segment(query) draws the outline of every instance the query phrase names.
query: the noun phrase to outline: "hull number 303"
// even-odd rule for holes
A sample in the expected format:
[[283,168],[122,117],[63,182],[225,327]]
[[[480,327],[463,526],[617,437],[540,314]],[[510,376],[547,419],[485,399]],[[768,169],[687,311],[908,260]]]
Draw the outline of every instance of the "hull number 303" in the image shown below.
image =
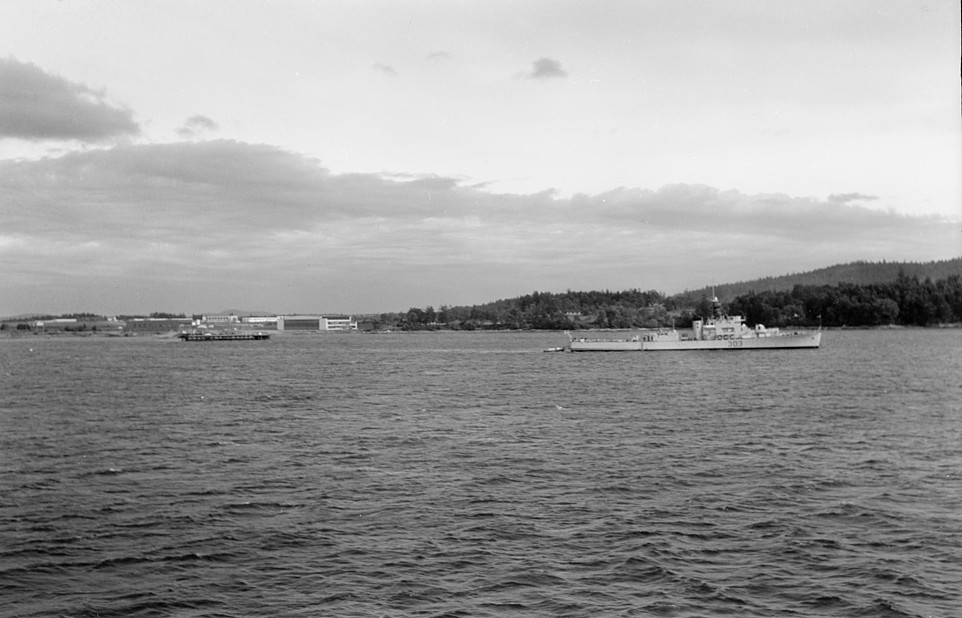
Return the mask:
[[743,341],[741,340],[731,340],[727,343],[729,343],[728,347],[731,348],[738,348],[743,347]]

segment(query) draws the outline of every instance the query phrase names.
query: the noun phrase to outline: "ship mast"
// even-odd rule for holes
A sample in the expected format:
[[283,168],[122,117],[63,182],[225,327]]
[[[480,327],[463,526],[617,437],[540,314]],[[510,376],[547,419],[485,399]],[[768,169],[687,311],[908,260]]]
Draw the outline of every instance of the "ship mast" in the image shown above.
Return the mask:
[[720,307],[720,303],[717,297],[715,284],[713,280],[711,286],[712,287],[711,308],[711,318],[716,319],[721,317]]

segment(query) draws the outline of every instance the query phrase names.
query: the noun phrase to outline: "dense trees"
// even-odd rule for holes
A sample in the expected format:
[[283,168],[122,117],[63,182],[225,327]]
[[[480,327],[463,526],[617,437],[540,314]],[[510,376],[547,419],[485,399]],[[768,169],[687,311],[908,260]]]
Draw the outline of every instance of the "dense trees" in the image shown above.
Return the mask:
[[558,329],[655,327],[669,319],[666,304],[671,301],[656,291],[627,290],[618,292],[602,291],[553,293],[537,291],[521,297],[468,307],[442,307],[436,311],[430,307],[424,309],[412,308],[402,314],[383,314],[378,318],[379,325],[390,325],[409,330],[440,328],[452,328],[468,330],[481,329]]
[[693,305],[702,296],[714,293],[724,302],[729,302],[736,297],[749,294],[753,291],[763,290],[791,292],[796,285],[815,286],[829,285],[834,286],[844,283],[875,284],[887,284],[896,280],[898,276],[916,277],[923,281],[927,276],[934,280],[940,280],[962,273],[962,257],[946,260],[921,263],[917,262],[871,262],[861,261],[837,265],[812,271],[732,283],[725,283],[714,286],[684,292],[672,297],[682,305]]
[[[782,280],[756,280],[753,288],[734,295],[731,285],[719,286],[718,297],[727,302],[726,313],[744,316],[749,324],[784,327],[911,325],[924,326],[962,322],[962,258],[953,260],[923,264],[904,263],[889,279],[881,280],[881,276],[890,273],[895,264],[856,263],[826,269],[832,277],[848,276],[850,281],[810,283],[810,276],[799,276],[800,282],[789,288]],[[538,329],[571,330],[586,328],[652,328],[668,326],[687,327],[694,318],[711,316],[710,289],[667,296],[653,290],[632,289],[625,291],[567,291],[563,293],[535,292],[521,297],[472,306],[411,308],[404,313],[385,313],[365,318],[376,329],[432,330],[437,329]],[[31,320],[52,320],[59,317],[74,318],[81,322],[107,319],[90,313],[75,313],[62,316],[32,316]],[[2,331],[23,331],[32,328],[20,318],[10,318],[0,325]],[[183,318],[184,314],[153,312],[151,318]],[[917,271],[930,269],[936,276],[918,275]],[[87,329],[85,324],[63,328]],[[140,316],[118,316],[121,321]]]
[[[621,292],[602,291],[553,293],[537,292],[524,296],[471,307],[412,308],[403,314],[381,314],[378,325],[413,330],[449,328],[470,330],[479,329],[521,329],[650,328],[674,325],[680,327],[688,326],[694,317],[711,315],[711,301],[704,293],[697,301],[686,295],[667,297],[656,291],[629,290]],[[726,308],[729,314],[744,316],[749,325],[759,324],[784,327],[911,325],[922,326],[962,322],[962,276],[954,275],[935,281],[927,277],[909,276],[900,270],[895,280],[887,283],[820,285],[796,285],[791,290],[752,292],[736,296]]]
[[894,282],[863,285],[844,283],[834,286],[813,286],[797,285],[789,292],[775,292],[751,293],[736,297],[729,306],[729,313],[744,315],[749,324],[761,323],[776,326],[813,326],[821,324],[828,326],[872,326],[892,324],[924,326],[957,322],[962,322],[962,277],[955,275],[936,281],[907,276],[901,271]]

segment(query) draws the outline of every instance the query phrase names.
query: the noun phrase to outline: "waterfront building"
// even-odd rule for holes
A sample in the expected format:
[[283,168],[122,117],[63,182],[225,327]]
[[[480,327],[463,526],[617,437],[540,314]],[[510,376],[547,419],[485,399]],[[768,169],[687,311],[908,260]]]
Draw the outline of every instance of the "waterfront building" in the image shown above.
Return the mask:
[[181,331],[187,329],[191,326],[191,318],[136,318],[127,320],[124,325],[124,331],[133,334],[155,334],[173,331]]
[[291,315],[277,317],[277,330],[282,331],[357,331],[357,322],[352,316],[340,315],[323,316],[319,315]]
[[232,314],[228,315],[205,315],[201,317],[201,322],[209,324],[222,325],[227,325],[239,323],[240,319],[235,315]]

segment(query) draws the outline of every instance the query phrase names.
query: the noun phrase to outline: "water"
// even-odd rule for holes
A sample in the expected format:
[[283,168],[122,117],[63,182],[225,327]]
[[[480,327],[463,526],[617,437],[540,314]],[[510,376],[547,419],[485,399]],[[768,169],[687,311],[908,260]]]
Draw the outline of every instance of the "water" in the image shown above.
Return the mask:
[[564,337],[551,333],[499,334],[466,333],[275,337],[270,342],[184,343],[152,338],[0,338],[0,616],[959,616],[962,595],[962,330],[828,331],[821,350],[684,353],[545,354]]

